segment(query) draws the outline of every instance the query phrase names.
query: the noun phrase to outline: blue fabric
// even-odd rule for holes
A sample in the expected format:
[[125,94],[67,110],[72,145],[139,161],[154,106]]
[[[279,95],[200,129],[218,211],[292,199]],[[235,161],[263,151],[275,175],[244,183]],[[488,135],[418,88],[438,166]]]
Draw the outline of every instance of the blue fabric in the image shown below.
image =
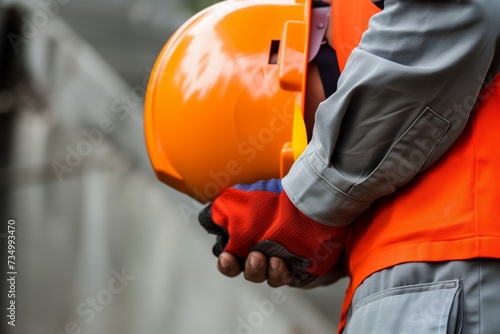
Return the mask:
[[281,183],[281,179],[272,179],[268,181],[259,181],[253,184],[239,184],[234,186],[233,188],[245,191],[264,191],[273,192],[279,194],[283,191],[283,189]]

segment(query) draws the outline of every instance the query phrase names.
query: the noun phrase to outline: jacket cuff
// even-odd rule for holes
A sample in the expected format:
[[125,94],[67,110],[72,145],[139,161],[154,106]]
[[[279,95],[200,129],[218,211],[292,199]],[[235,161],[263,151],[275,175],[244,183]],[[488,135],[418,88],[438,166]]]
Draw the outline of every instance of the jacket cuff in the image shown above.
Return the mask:
[[314,153],[306,150],[293,165],[289,173],[283,178],[282,182],[283,188],[291,201],[299,210],[310,218],[320,223],[331,226],[343,226],[351,223],[372,204],[373,201],[361,200],[350,195],[328,180],[332,180],[331,176],[327,179],[321,171],[331,170]]

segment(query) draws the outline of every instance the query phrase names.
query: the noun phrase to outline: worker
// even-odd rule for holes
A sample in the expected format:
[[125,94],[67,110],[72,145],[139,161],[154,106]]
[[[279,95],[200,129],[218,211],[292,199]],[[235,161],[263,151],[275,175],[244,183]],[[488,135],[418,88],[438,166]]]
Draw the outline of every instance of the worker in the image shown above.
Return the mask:
[[[500,3],[495,0],[462,1],[388,0],[375,2],[382,10],[371,17],[366,31],[371,4],[367,0],[333,1],[329,25],[333,38],[327,39],[342,72],[333,93],[328,96],[329,81],[321,81],[323,67],[309,64],[304,70],[304,87],[323,86],[325,100],[317,108],[307,147],[284,177],[225,187],[200,214],[200,222],[209,232],[219,235],[213,251],[219,256],[219,271],[232,277],[243,271],[247,280],[278,286],[285,284],[307,287],[332,282],[346,271],[351,281],[346,294],[339,333],[495,333],[500,326],[500,281],[500,231],[496,222],[500,210],[497,204],[500,199],[500,157],[495,147],[500,141],[500,98],[498,74],[499,68]],[[319,3],[306,1],[304,9],[313,8],[305,20],[313,23]],[[307,56],[316,56],[311,41],[316,39],[309,23]],[[301,95],[311,99],[314,93],[302,88]],[[303,116],[305,124],[310,117],[306,109]],[[280,50],[278,59],[284,61],[284,52]],[[353,32],[362,39],[354,43]],[[319,78],[314,76],[313,66],[319,71]]]

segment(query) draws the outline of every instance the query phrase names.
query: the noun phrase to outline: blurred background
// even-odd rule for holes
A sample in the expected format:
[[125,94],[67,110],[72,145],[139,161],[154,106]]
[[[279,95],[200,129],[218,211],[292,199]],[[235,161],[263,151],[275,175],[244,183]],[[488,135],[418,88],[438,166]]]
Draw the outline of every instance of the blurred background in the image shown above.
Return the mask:
[[[110,334],[272,333],[276,334],[335,333],[346,282],[342,281],[332,286],[306,291],[288,288],[272,289],[266,285],[249,283],[241,277],[230,279],[219,274],[211,250],[214,240],[197,223],[198,204],[158,182],[153,175],[148,160],[142,132],[142,101],[150,71],[160,50],[176,28],[197,11],[215,2],[208,0],[0,0],[0,193],[1,287],[1,333]],[[7,273],[7,223],[10,219],[15,221],[16,244],[15,327],[8,324],[8,294]]]

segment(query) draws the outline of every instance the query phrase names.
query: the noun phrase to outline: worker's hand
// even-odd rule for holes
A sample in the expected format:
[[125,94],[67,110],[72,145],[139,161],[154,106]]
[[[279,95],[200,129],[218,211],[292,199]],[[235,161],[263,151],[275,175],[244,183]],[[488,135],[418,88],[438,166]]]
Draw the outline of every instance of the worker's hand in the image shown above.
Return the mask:
[[272,287],[278,287],[290,284],[292,278],[292,274],[288,269],[286,263],[281,259],[276,257],[266,258],[266,256],[259,252],[255,251],[250,253],[244,264],[235,256],[227,251],[220,254],[217,265],[219,271],[224,275],[230,277],[234,277],[239,275],[243,271],[246,280],[256,283],[260,283],[266,281]]
[[[275,257],[267,259],[265,255],[256,251],[250,253],[243,266],[237,257],[227,251],[220,254],[217,264],[218,270],[224,275],[230,277],[236,277],[243,271],[246,280],[256,283],[260,283],[267,281],[268,285],[272,287],[279,287],[290,284],[292,278],[292,274],[288,269],[286,263],[282,259]],[[308,284],[300,287],[302,288],[311,288],[333,284],[341,278],[347,276],[345,259],[342,254],[326,275],[322,276]]]
[[[200,223],[208,232],[218,235],[217,242],[213,249],[215,255],[219,256],[224,250],[236,256],[247,274],[246,263],[251,267],[253,256],[249,257],[250,252],[255,251],[261,252],[269,259],[274,257],[282,259],[292,274],[289,285],[296,286],[303,286],[324,275],[333,267],[338,257],[347,232],[347,227],[341,227],[329,226],[316,222],[305,215],[294,206],[282,188],[280,180],[259,181],[252,185],[238,185],[225,191],[200,213]],[[264,268],[269,267],[272,261],[261,261],[261,265],[265,264]],[[259,275],[256,280],[263,279]],[[272,284],[276,283],[273,277]]]

